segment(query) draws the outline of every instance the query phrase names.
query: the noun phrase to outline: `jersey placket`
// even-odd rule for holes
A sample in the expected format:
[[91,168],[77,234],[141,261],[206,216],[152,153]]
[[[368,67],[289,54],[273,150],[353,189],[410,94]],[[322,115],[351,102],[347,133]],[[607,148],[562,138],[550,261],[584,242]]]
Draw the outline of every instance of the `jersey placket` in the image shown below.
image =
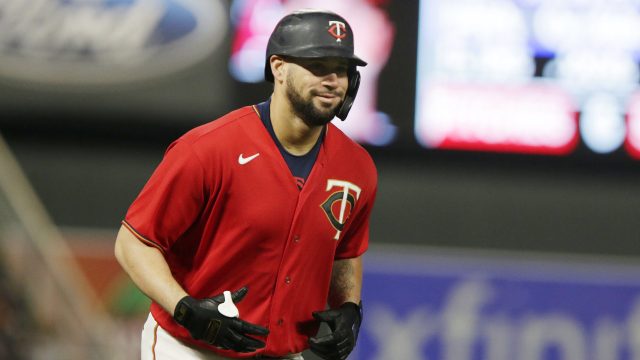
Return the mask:
[[[282,255],[277,271],[275,288],[273,297],[270,307],[270,323],[272,324],[270,337],[284,336],[286,332],[284,326],[291,320],[279,314],[288,314],[287,309],[295,305],[295,300],[288,296],[293,286],[299,286],[296,282],[295,270],[293,268],[292,261],[288,261],[291,252],[298,249],[294,248],[301,245],[305,231],[299,223],[306,206],[315,206],[312,204],[308,204],[308,199],[321,183],[318,179],[321,178],[324,171],[324,146],[322,146],[317,159],[307,180],[304,187],[299,192],[296,207]],[[289,170],[283,158],[281,164]],[[288,324],[288,326],[294,326],[297,324]]]

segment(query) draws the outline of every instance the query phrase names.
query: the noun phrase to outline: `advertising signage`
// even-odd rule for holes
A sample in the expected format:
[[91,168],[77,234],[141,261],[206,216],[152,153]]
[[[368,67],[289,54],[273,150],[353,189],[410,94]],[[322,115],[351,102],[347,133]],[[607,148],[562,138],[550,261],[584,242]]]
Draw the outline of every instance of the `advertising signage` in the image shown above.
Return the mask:
[[507,255],[455,254],[413,249],[397,251],[386,247],[372,250],[366,257],[363,297],[365,320],[361,329],[356,359],[378,360],[387,359],[437,360],[635,360],[640,358],[640,265],[621,265],[598,259],[569,260],[558,257],[547,259],[511,254]]

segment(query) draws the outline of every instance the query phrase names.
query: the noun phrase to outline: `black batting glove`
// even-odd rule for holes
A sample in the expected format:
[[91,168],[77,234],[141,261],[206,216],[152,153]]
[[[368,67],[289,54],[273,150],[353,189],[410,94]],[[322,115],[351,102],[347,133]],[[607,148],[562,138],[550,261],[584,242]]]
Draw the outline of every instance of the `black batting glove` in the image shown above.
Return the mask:
[[362,307],[352,302],[348,302],[337,308],[312,313],[313,317],[320,322],[326,322],[333,333],[320,337],[311,337],[309,340],[310,350],[317,355],[326,360],[345,360],[355,347],[362,319]]
[[[266,343],[247,335],[265,335],[269,333],[268,329],[247,322],[239,319],[225,316],[218,311],[218,306],[225,301],[222,294],[215,297],[198,300],[189,296],[182,298],[176,306],[173,316],[176,322],[186,328],[193,338],[224,349],[229,349],[239,352],[253,352],[264,347]],[[232,299],[234,303],[240,302],[248,292],[247,286],[232,293]]]

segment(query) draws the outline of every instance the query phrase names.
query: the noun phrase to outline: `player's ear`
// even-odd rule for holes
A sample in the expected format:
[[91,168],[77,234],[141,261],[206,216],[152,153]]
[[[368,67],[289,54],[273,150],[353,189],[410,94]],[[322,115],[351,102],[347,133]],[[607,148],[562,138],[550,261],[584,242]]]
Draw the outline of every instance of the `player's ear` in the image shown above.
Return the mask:
[[281,57],[276,55],[272,55],[269,60],[272,73],[274,77],[274,82],[278,82],[281,83],[285,80],[284,74],[285,60]]

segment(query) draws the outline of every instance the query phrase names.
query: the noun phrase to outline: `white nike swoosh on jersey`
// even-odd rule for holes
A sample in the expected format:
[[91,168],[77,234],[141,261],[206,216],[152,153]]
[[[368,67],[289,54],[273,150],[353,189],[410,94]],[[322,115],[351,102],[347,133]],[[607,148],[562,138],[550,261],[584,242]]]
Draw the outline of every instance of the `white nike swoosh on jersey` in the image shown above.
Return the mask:
[[238,158],[238,162],[240,165],[244,165],[248,163],[260,155],[260,153],[256,153],[256,154],[247,157],[243,157],[243,154],[240,154]]

